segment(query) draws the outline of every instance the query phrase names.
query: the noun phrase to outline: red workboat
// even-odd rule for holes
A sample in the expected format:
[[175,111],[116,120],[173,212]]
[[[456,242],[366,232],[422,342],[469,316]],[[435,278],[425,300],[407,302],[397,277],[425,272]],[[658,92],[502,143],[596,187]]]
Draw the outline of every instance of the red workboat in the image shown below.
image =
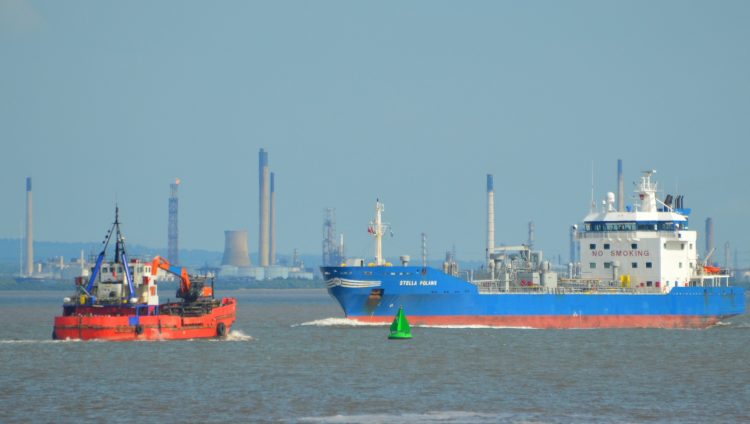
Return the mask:
[[[226,337],[236,317],[236,298],[214,298],[213,281],[205,277],[190,277],[185,268],[173,266],[158,256],[148,263],[135,259],[128,261],[116,208],[116,216],[88,280],[82,277],[76,278],[76,295],[63,301],[63,315],[55,317],[52,339],[149,340],[166,340]],[[178,276],[181,283],[177,292],[178,301],[160,304],[156,275],[160,269]],[[110,262],[104,260],[108,243],[115,236],[115,251],[114,260]]]

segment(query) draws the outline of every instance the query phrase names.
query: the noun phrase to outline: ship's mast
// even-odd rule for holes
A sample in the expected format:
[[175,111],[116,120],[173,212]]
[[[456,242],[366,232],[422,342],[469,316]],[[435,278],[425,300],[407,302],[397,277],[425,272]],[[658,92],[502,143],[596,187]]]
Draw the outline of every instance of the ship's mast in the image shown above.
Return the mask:
[[656,201],[657,184],[651,182],[651,176],[657,171],[653,170],[643,171],[643,175],[641,178],[641,183],[638,191],[640,203],[639,212],[657,212]]
[[376,265],[380,266],[385,264],[382,253],[382,237],[388,226],[388,224],[383,224],[382,219],[382,213],[384,210],[384,205],[377,198],[376,203],[375,220],[371,222],[369,232],[375,236],[376,252]]

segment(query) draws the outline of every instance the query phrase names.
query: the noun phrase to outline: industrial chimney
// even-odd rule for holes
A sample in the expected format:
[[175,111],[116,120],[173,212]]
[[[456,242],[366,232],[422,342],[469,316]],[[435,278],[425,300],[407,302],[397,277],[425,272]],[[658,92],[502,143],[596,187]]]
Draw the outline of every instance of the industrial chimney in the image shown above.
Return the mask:
[[712,253],[715,247],[714,240],[714,227],[712,218],[708,217],[705,222],[706,228],[705,232],[706,236],[705,253],[707,256]]
[[622,160],[618,159],[617,181],[618,187],[618,203],[617,210],[620,212],[625,212],[624,186],[623,177]]
[[222,265],[228,265],[240,267],[249,267],[251,263],[249,258],[248,241],[248,232],[245,230],[225,230],[225,247],[222,261]]
[[269,246],[270,254],[270,265],[276,265],[276,235],[275,198],[275,173],[271,172],[270,175],[270,239]]
[[574,264],[578,261],[577,254],[577,245],[576,241],[578,226],[573,224],[570,228],[569,245],[569,263]]
[[491,266],[492,261],[491,256],[494,250],[494,243],[495,245],[494,236],[495,230],[494,225],[495,221],[494,214],[494,189],[493,174],[487,174],[487,243],[486,262],[488,267]]
[[178,233],[178,188],[180,183],[180,179],[176,179],[174,183],[170,184],[170,194],[168,206],[168,250],[167,255],[168,261],[172,264],[179,264]]
[[268,153],[264,149],[260,149],[259,156],[259,246],[259,266],[268,268],[269,264],[270,214],[270,183],[268,161]]
[[26,259],[25,274],[30,277],[34,271],[33,235],[33,221],[32,198],[32,182],[31,177],[27,177],[26,182]]

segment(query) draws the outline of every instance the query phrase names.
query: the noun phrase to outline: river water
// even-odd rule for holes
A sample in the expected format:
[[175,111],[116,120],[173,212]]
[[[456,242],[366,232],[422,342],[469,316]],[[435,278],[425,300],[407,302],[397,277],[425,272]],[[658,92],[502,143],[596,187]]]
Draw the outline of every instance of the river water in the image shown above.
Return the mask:
[[238,319],[227,341],[204,340],[155,342],[90,342],[50,340],[53,317],[61,311],[62,292],[0,292],[0,422],[152,422],[225,423],[229,422],[404,423],[727,423],[750,422],[750,318],[745,314],[706,330],[543,330],[480,328],[413,328],[413,340],[388,341],[386,326],[354,325],[342,319],[340,308],[322,289],[301,290],[235,290],[217,294],[238,297]]

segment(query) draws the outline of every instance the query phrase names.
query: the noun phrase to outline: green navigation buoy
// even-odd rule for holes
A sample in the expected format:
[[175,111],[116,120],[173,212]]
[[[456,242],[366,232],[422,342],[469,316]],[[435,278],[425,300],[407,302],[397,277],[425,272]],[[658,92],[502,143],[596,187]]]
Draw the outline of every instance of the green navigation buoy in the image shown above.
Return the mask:
[[403,310],[403,307],[400,307],[398,312],[393,322],[390,327],[390,333],[388,337],[390,339],[408,339],[412,338],[410,326],[406,317]]

